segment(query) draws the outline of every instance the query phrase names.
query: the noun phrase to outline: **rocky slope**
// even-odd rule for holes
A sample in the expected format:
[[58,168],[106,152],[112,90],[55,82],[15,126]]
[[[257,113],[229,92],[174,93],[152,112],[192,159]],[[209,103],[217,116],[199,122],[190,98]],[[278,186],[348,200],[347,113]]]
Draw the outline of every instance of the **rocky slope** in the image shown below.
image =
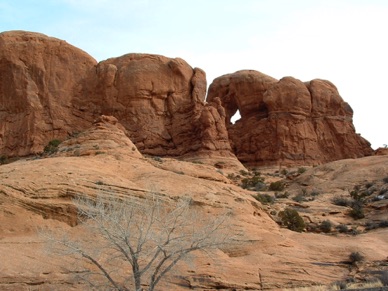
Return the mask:
[[[172,201],[181,196],[190,195],[200,211],[207,215],[215,215],[224,209],[231,210],[230,233],[236,237],[238,243],[218,251],[213,258],[199,253],[193,263],[179,265],[179,273],[173,273],[164,280],[161,287],[166,289],[183,290],[191,289],[256,290],[260,289],[275,290],[289,287],[331,283],[348,278],[362,279],[371,275],[367,271],[380,272],[386,263],[388,248],[386,241],[388,228],[379,228],[363,232],[365,223],[377,217],[381,222],[388,219],[385,210],[368,210],[366,219],[354,221],[347,213],[347,208],[336,209],[331,203],[332,193],[339,191],[344,194],[354,185],[374,181],[377,186],[387,176],[387,156],[377,156],[354,160],[340,161],[310,169],[296,178],[288,171],[287,190],[293,195],[305,186],[309,191],[316,186],[321,194],[314,200],[296,204],[292,199],[279,198],[273,205],[263,205],[252,197],[258,193],[241,188],[236,176],[248,177],[246,171],[226,166],[221,170],[216,166],[222,162],[228,163],[228,158],[224,158],[214,165],[210,165],[167,158],[144,157],[127,137],[124,129],[115,118],[105,116],[97,120],[91,128],[63,142],[44,158],[26,159],[0,166],[0,198],[0,257],[2,262],[0,284],[1,290],[24,290],[34,285],[41,290],[83,290],[87,287],[75,276],[82,270],[68,257],[56,256],[46,252],[45,240],[36,232],[40,228],[56,229],[71,235],[83,237],[82,225],[77,224],[76,211],[70,199],[75,195],[127,195],[144,196],[156,194]],[[358,228],[359,234],[331,232],[326,234],[313,231],[298,233],[280,227],[277,223],[277,213],[286,207],[293,207],[299,211],[307,223],[319,224],[323,220],[331,219],[334,223],[348,224],[350,228]],[[357,266],[347,264],[349,253],[358,251],[365,255],[365,262]],[[266,184],[283,178],[278,172],[271,169],[261,169]],[[275,192],[266,192],[273,196]],[[378,215],[372,211],[379,211]]]
[[[232,146],[236,155],[244,164],[259,165],[294,165],[319,164],[339,159],[363,157],[373,153],[369,143],[359,135],[355,131],[352,121],[353,112],[350,106],[342,99],[334,85],[328,81],[316,79],[305,83],[291,77],[286,77],[278,80],[256,71],[240,71],[235,73],[222,76],[214,80],[209,89],[208,98],[209,102],[218,96],[226,110],[227,126]],[[229,121],[238,109],[242,118],[233,124]]]

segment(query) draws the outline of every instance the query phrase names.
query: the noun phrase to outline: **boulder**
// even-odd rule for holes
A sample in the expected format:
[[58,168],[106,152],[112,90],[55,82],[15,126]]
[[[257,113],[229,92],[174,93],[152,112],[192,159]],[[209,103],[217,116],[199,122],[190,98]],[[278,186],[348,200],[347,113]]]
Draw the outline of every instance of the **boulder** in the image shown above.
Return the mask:
[[[298,165],[313,165],[341,159],[363,157],[373,153],[369,142],[356,133],[352,122],[353,112],[348,103],[344,102],[337,89],[331,82],[324,80],[313,80],[305,83],[292,77],[287,77],[277,80],[259,72],[250,70],[222,76],[214,80],[209,89],[208,102],[219,98],[226,109],[226,122],[230,140],[233,149],[239,160],[245,164],[262,166],[263,165],[277,165],[281,166]],[[239,110],[241,117],[235,124],[231,124],[231,118]]]

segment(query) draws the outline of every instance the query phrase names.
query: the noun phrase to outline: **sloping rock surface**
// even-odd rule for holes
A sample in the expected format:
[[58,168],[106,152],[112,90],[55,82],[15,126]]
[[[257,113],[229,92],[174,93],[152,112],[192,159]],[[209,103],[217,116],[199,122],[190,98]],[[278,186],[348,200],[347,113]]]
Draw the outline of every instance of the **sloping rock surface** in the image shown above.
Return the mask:
[[[388,228],[382,228],[355,236],[346,234],[330,235],[315,233],[297,233],[279,227],[272,218],[271,206],[261,204],[251,196],[257,192],[251,192],[236,185],[213,166],[167,158],[153,158],[141,156],[125,136],[116,121],[109,117],[102,117],[90,129],[64,142],[58,148],[58,152],[44,159],[22,159],[16,162],[0,166],[0,261],[0,290],[25,290],[32,286],[41,290],[89,290],[88,286],[76,278],[83,271],[80,262],[71,260],[72,256],[59,256],[48,253],[44,238],[38,234],[37,229],[55,229],[70,236],[85,237],[83,226],[77,223],[77,212],[71,200],[76,195],[92,196],[101,195],[112,195],[144,197],[155,194],[174,202],[179,197],[189,195],[201,214],[215,217],[227,209],[232,213],[228,229],[236,244],[216,251],[214,258],[202,253],[196,253],[191,263],[181,264],[175,273],[170,273],[159,286],[161,290],[261,290],[283,290],[287,287],[308,286],[316,284],[330,284],[353,274],[356,270],[345,263],[350,252],[361,251],[367,264],[385,260],[388,250],[386,240]],[[348,186],[382,178],[387,165],[386,156],[376,156],[327,165],[332,170],[328,171],[322,166],[306,171],[290,188],[299,187],[300,183],[311,185],[315,176],[320,182],[318,186],[323,192],[316,201],[320,205],[319,212],[310,212],[314,207],[299,210],[302,215],[320,219],[340,220],[344,224],[352,220],[344,215],[339,218],[330,216],[329,211],[332,204],[323,187],[330,193],[343,185],[336,183],[336,176]],[[94,149],[94,142],[99,141],[104,133],[106,142],[100,144],[100,149]],[[66,150],[78,144],[80,155]],[[324,208],[326,217],[322,217]],[[280,200],[276,205],[283,205]]]
[[[356,133],[352,122],[353,112],[349,104],[343,101],[336,88],[330,81],[316,79],[305,83],[291,77],[286,77],[278,80],[256,71],[239,71],[235,73],[222,76],[214,80],[209,89],[208,101],[219,98],[226,109],[227,126],[233,150],[241,162],[254,165],[272,165],[319,164],[339,159],[363,157],[373,153],[369,142]],[[231,117],[239,110],[241,117],[235,124],[230,123]]]

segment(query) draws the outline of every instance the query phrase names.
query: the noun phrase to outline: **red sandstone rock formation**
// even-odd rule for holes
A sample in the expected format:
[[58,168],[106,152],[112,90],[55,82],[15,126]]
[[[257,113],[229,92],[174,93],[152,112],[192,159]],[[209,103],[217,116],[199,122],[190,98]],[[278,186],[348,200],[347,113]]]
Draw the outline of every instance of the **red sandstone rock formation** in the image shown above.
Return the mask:
[[[227,126],[232,146],[240,161],[254,165],[262,165],[277,164],[281,165],[300,164],[317,164],[340,159],[362,157],[373,153],[369,143],[359,135],[355,131],[352,121],[353,112],[351,108],[341,97],[333,84],[325,80],[314,80],[304,83],[292,77],[285,77],[278,81],[275,79],[256,71],[240,71],[233,74],[225,75],[214,80],[209,89],[208,100],[211,101],[218,97],[222,100],[222,104],[226,109]],[[242,118],[234,124],[229,121],[239,109]]]
[[91,56],[59,39],[50,38],[42,34],[18,31],[0,33],[0,155],[15,156],[41,152],[48,141],[54,138],[64,138],[68,133],[83,129],[87,125],[81,113],[72,106],[72,98],[79,88],[78,84],[97,63]]
[[98,64],[91,56],[63,41],[40,34],[20,31],[0,33],[0,155],[16,156],[40,153],[49,141],[55,138],[63,140],[70,134],[84,130],[90,127],[94,119],[103,114],[115,116],[125,127],[130,138],[142,153],[165,156],[202,155],[234,157],[231,150],[225,125],[222,107],[219,102],[205,104],[206,84],[205,73],[200,69],[190,67],[182,58],[171,59],[163,56],[142,54],[129,54],[121,57],[109,59]]
[[206,84],[205,73],[200,69],[191,67],[183,60],[178,58],[173,59],[158,55],[140,54],[128,54],[120,57],[109,59],[98,64],[95,75],[91,76],[85,86],[81,95],[87,98],[78,98],[77,107],[86,108],[93,102],[99,110],[99,114],[114,115],[127,130],[130,138],[142,153],[164,156],[178,156],[211,152],[216,155],[233,156],[229,143],[222,110],[220,103],[205,104]]

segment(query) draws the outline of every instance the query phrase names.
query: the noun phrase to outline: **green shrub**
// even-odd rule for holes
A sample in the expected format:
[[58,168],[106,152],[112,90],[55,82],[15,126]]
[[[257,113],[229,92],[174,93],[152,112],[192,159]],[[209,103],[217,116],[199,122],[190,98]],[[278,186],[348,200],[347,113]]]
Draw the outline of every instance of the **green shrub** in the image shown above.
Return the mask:
[[276,199],[272,196],[268,194],[259,194],[252,196],[257,200],[263,204],[273,204],[275,200]]
[[348,228],[347,225],[343,224],[339,224],[341,225],[337,225],[336,228],[340,233],[344,233],[348,232]]
[[240,185],[243,189],[247,189],[255,187],[258,185],[258,187],[263,186],[262,183],[263,185],[264,178],[259,176],[255,176],[248,178],[243,178],[241,181],[241,185]]
[[343,196],[335,196],[332,200],[332,202],[333,204],[338,206],[342,206],[346,207],[351,205],[352,203],[353,202],[349,199]]
[[293,231],[301,232],[305,229],[305,224],[303,219],[296,210],[286,207],[283,211],[279,212],[279,216],[283,225],[287,227],[289,229]]
[[58,150],[58,147],[61,142],[61,141],[57,139],[54,139],[50,141],[49,142],[46,146],[45,145],[44,152],[49,154],[54,153]]
[[352,218],[357,219],[361,219],[365,217],[364,211],[363,208],[363,204],[359,201],[354,201],[352,205],[351,204],[352,209],[351,209],[349,214]]
[[301,193],[297,194],[296,196],[292,197],[292,200],[299,203],[302,202],[306,201],[305,196]]
[[244,170],[240,170],[239,172],[242,176],[246,176],[250,173]]
[[306,172],[307,169],[303,167],[299,167],[301,168],[298,168],[298,173],[300,174],[304,174],[302,173]]
[[283,191],[284,189],[284,184],[280,181],[275,181],[277,182],[272,182],[269,187],[269,190],[272,191]]
[[325,232],[323,233],[327,233],[331,232],[332,228],[332,224],[331,221],[327,220],[323,220],[325,221],[322,221],[319,227],[321,231]]

